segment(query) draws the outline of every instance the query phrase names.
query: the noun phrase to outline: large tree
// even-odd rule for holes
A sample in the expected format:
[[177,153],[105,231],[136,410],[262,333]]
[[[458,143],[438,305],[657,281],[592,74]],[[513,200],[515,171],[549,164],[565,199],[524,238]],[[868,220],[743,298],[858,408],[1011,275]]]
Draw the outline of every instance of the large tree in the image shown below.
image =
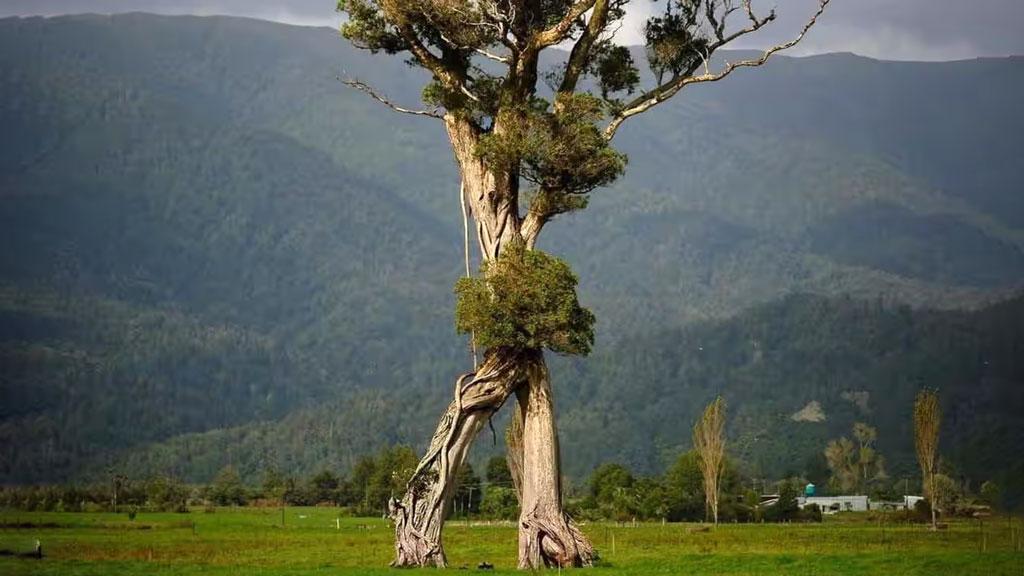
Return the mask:
[[[647,60],[655,80],[645,88],[632,53],[613,41],[624,20],[627,0],[340,0],[338,7],[347,17],[342,34],[358,47],[389,54],[407,54],[409,63],[428,72],[431,79],[422,92],[427,109],[404,107],[355,78],[345,81],[399,112],[438,119],[444,124],[460,172],[462,201],[472,218],[482,266],[479,276],[465,278],[458,283],[457,326],[485,350],[481,364],[455,381],[454,395],[401,500],[390,503],[396,527],[396,566],[447,564],[440,536],[458,472],[473,438],[512,394],[517,404],[508,438],[510,467],[520,503],[519,565],[523,568],[588,565],[594,557],[591,545],[562,508],[559,449],[544,348],[563,354],[588,354],[593,341],[593,315],[577,303],[575,277],[565,263],[535,248],[540,233],[556,216],[586,207],[590,192],[615,180],[625,169],[626,157],[610,145],[623,123],[676,95],[688,85],[721,80],[739,68],[761,66],[774,54],[799,43],[829,2],[825,0],[791,41],[771,47],[755,58],[726,63],[712,58],[717,51],[775,21],[775,12],[757,13],[749,0],[662,0],[663,9],[645,23]],[[550,50],[563,50],[552,69],[540,69],[541,53]]]

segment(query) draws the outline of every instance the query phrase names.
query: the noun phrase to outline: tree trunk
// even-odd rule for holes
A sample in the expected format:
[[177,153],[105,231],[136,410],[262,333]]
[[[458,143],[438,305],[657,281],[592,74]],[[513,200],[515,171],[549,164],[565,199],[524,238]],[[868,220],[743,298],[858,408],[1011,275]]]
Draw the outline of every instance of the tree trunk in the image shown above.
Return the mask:
[[446,567],[447,561],[441,541],[444,516],[450,505],[454,491],[457,473],[465,458],[470,445],[484,425],[526,378],[522,355],[501,349],[487,351],[483,363],[475,373],[465,374],[456,381],[455,398],[442,416],[428,449],[408,483],[406,493],[400,502],[392,498],[389,504],[391,518],[395,523],[395,541],[396,557],[391,566],[398,567],[425,566]]
[[445,120],[446,126],[460,173],[463,193],[474,219],[478,244],[482,260],[487,261],[497,260],[504,248],[520,235],[521,224],[518,212],[518,175],[506,172],[497,173],[491,170],[477,154],[477,147],[480,141],[480,134],[471,124],[456,116],[448,115]]
[[929,471],[930,501],[931,521],[931,528],[934,532],[938,530],[937,520],[936,501],[934,486],[935,486],[934,479],[934,471]]
[[520,492],[519,569],[537,569],[541,567],[574,567],[591,565],[593,560],[593,547],[569,516],[563,512],[562,502],[559,446],[548,371],[541,350],[530,351],[525,361],[527,380],[517,391],[518,402],[516,419],[521,419],[522,443],[520,478],[517,482]]
[[[455,398],[442,416],[428,450],[410,480],[403,500],[389,502],[390,514],[395,523],[396,557],[391,566],[447,566],[441,538],[445,511],[449,509],[458,472],[477,433],[513,392],[519,395],[519,408],[510,429],[508,455],[521,507],[519,567],[524,568],[591,565],[593,548],[570,518],[562,511],[559,452],[548,374],[542,351],[489,350],[477,372],[461,376],[456,383]],[[480,131],[457,115],[447,114],[444,120],[463,181],[462,192],[474,219],[482,261],[495,261],[506,247],[520,236],[521,221],[518,211],[518,174],[492,172],[477,154]],[[536,237],[539,227],[531,233],[531,241]]]

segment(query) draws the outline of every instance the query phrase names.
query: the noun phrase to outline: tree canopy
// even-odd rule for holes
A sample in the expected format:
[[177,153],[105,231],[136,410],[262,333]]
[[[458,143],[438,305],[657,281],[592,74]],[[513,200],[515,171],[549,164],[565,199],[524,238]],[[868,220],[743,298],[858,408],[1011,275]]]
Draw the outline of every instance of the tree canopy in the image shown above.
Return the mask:
[[[376,52],[409,54],[408,64],[425,69],[432,77],[421,93],[428,109],[416,110],[398,105],[356,78],[345,81],[397,111],[444,119],[453,138],[469,136],[473,151],[490,171],[512,176],[508,189],[495,188],[490,202],[511,208],[518,220],[520,180],[530,186],[528,213],[522,217],[521,232],[530,248],[543,225],[556,215],[586,207],[589,192],[612,182],[623,172],[627,158],[609,145],[622,123],[668,99],[690,84],[720,80],[739,67],[760,66],[773,54],[798,43],[830,1],[820,0],[818,10],[794,39],[767,49],[757,58],[713,66],[712,55],[721,48],[775,21],[775,10],[759,16],[749,0],[664,0],[661,13],[648,19],[645,28],[646,58],[655,83],[642,87],[640,69],[628,49],[615,43],[616,33],[621,29],[628,0],[426,0],[418,3],[391,0],[340,0],[337,9],[348,17],[340,30],[355,46]],[[569,52],[548,69],[541,69],[540,53],[555,47]]]

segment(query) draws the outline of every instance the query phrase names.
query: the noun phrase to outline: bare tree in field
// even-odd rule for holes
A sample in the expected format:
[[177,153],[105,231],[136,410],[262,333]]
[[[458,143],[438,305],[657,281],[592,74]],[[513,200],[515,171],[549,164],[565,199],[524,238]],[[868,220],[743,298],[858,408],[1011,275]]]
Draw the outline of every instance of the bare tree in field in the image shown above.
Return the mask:
[[937,451],[941,418],[941,412],[937,395],[934,391],[923,390],[918,393],[914,406],[914,422],[915,444],[918,459],[922,472],[922,479],[930,499],[932,520],[932,529],[937,529],[936,504],[935,500],[936,488],[936,481]]
[[864,423],[858,422],[853,425],[853,434],[856,444],[845,436],[829,442],[824,452],[825,457],[832,474],[830,481],[834,488],[843,492],[855,491],[859,494],[866,494],[871,483],[887,478],[884,459],[874,447],[878,430]]
[[[589,542],[563,510],[558,440],[544,348],[563,354],[588,355],[592,344],[594,316],[576,301],[576,278],[567,264],[535,248],[542,230],[560,215],[585,208],[592,190],[610,184],[624,172],[627,158],[611,146],[622,124],[680,93],[688,85],[719,81],[741,68],[761,66],[774,54],[798,44],[827,6],[825,0],[792,40],[766,49],[759,57],[717,64],[711,57],[719,50],[775,21],[775,11],[759,14],[748,0],[658,0],[665,9],[646,22],[647,59],[656,81],[641,87],[639,70],[630,51],[612,41],[622,26],[628,0],[340,0],[337,8],[347,16],[341,33],[360,49],[402,55],[432,76],[422,93],[427,108],[403,107],[356,78],[345,81],[396,111],[443,122],[459,170],[462,198],[472,219],[482,265],[480,275],[459,280],[456,325],[484,349],[481,365],[456,379],[451,400],[401,500],[390,503],[396,528],[396,566],[447,565],[440,535],[457,473],[476,434],[513,394],[517,403],[513,461],[520,501],[519,565],[523,568],[590,565],[594,554]],[[552,50],[563,51],[554,69],[540,70],[541,53]]]
[[722,398],[718,397],[708,405],[693,430],[693,442],[694,448],[699,456],[698,462],[702,474],[705,495],[706,515],[710,510],[710,515],[717,526],[718,520],[718,507],[720,492],[720,485],[724,470],[726,441],[724,431],[726,411],[726,404]]

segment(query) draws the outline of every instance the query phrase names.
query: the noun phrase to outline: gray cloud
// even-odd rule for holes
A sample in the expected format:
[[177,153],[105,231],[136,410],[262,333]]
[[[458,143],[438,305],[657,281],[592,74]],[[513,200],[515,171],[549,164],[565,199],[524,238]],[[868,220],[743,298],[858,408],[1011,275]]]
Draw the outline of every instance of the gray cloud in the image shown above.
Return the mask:
[[281,1],[259,0],[0,0],[0,16],[25,15],[40,15],[49,16],[65,14],[86,13],[110,14],[137,11],[173,15],[181,14],[206,15],[228,15],[249,17],[307,26],[337,26],[341,19],[334,9],[336,3],[329,0],[289,0]]
[[[794,53],[799,54],[845,51],[882,59],[915,60],[943,60],[1024,53],[1024,1],[1013,0],[834,0],[832,5],[817,27]],[[302,25],[335,26],[341,21],[331,0],[0,0],[0,16],[21,15],[51,15],[88,12],[109,13],[141,11],[169,14],[226,14],[258,18]],[[756,9],[765,10],[775,6],[780,17],[778,21],[737,47],[759,48],[787,39],[797,32],[805,19],[815,10],[817,0],[754,0]],[[643,21],[664,3],[647,0],[633,0],[628,19],[618,36],[625,43],[640,43]]]
[[[1024,53],[1024,3],[1020,0],[974,0],[970,2],[955,0],[833,0],[826,13],[815,28],[792,53],[852,52],[879,59],[909,60],[947,60],[986,56],[1000,56]],[[778,20],[742,42],[738,47],[761,48],[784,41],[794,36],[817,7],[817,0],[754,0],[754,8],[761,14],[775,6]],[[662,9],[663,2],[636,2],[622,31],[623,40],[629,43],[639,43],[642,38],[642,25],[648,14]]]

